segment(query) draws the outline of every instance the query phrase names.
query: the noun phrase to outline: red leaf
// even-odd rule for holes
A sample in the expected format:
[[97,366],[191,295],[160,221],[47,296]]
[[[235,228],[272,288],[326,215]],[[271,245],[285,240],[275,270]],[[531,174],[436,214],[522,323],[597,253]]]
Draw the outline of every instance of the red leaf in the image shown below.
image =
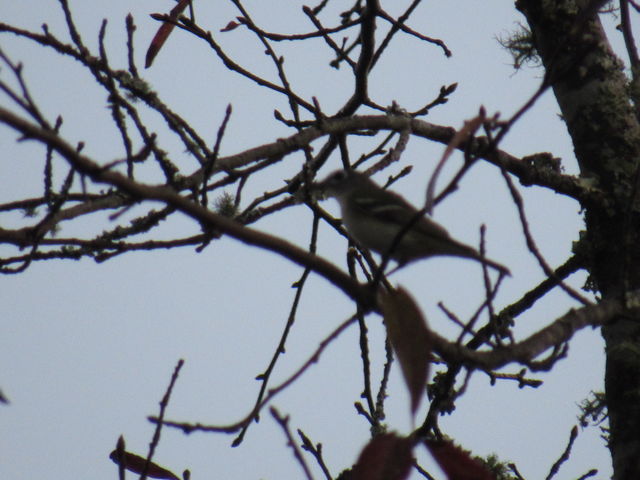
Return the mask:
[[[147,51],[145,59],[145,68],[149,68],[159,51],[162,47],[170,34],[173,30],[175,25],[165,20],[156,33]],[[180,2],[170,11],[169,16],[171,20],[176,20],[188,5],[191,0],[180,0]],[[151,14],[151,17],[157,20],[164,20],[164,16],[157,14]]]
[[406,438],[401,438],[393,434],[381,434],[372,439],[365,447],[362,451],[356,464],[352,470],[351,480],[402,480],[407,478],[413,463],[412,448],[412,442]]
[[495,478],[480,461],[471,458],[468,452],[448,441],[426,440],[425,444],[441,468],[447,475],[448,480],[495,480]]
[[411,399],[411,411],[414,415],[425,390],[431,355],[429,332],[426,321],[416,303],[403,288],[382,293],[379,297],[380,306],[384,317],[384,321],[391,344],[400,364],[404,379],[409,391]]
[[[113,462],[119,465],[122,463],[125,469],[138,474],[142,473],[146,462],[146,458],[141,457],[132,453],[124,451],[121,454],[116,450],[112,451],[109,457]],[[174,473],[150,461],[147,471],[147,477],[168,480],[181,480]]]

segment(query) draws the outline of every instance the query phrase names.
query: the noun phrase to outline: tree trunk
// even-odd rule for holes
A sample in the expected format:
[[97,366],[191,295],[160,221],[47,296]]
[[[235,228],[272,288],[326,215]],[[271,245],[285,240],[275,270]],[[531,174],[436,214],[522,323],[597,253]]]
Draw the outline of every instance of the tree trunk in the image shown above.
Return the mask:
[[[603,192],[607,203],[585,205],[587,235],[585,239],[591,282],[603,299],[622,298],[626,293],[640,288],[640,231],[639,201],[640,128],[630,100],[622,63],[613,53],[597,14],[597,6],[603,2],[583,0],[544,2],[537,0],[518,0],[515,5],[526,17],[533,36],[533,41],[546,70],[546,81],[553,90],[572,139],[582,178]],[[620,318],[603,328],[607,359],[605,385],[610,427],[610,445],[615,480],[640,480],[640,323],[638,318]],[[540,139],[542,149],[545,139]]]

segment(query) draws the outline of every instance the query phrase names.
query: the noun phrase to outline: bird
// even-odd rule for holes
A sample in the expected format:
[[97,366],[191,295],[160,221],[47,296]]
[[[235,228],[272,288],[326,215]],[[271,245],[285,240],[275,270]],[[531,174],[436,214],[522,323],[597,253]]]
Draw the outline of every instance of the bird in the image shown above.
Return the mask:
[[[400,195],[382,188],[365,174],[354,170],[337,170],[327,176],[326,179],[316,184],[315,188],[323,192],[325,197],[334,197],[340,205],[343,224],[349,234],[359,245],[383,255],[387,255],[398,263],[398,269],[413,261],[434,256],[452,256],[473,259],[498,271],[503,275],[510,275],[509,269],[499,263],[484,257],[474,248],[452,238],[445,228],[421,213]],[[401,231],[405,231],[400,240],[396,238]]]

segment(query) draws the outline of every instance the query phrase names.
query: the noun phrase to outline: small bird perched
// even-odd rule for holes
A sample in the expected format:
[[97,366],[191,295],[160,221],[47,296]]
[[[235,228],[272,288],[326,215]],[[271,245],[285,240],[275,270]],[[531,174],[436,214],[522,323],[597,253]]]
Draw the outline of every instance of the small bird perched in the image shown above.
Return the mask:
[[[381,188],[366,175],[355,171],[340,170],[332,173],[316,186],[327,196],[336,198],[340,205],[343,223],[350,235],[362,246],[383,255],[387,254],[401,266],[412,261],[437,255],[447,255],[473,259],[494,268],[504,275],[510,275],[509,269],[500,264],[483,257],[473,248],[457,241],[450,236],[446,229],[424,215],[417,218],[419,211],[399,195]],[[395,237],[413,221],[398,243]],[[395,241],[395,247],[389,252]]]

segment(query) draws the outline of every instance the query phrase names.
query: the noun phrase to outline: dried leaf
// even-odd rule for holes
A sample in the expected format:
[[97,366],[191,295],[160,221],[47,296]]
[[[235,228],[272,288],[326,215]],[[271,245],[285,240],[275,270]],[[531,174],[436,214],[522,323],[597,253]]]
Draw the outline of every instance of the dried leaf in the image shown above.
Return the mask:
[[350,478],[353,480],[402,480],[408,477],[413,462],[412,449],[412,444],[409,439],[399,437],[393,434],[381,434],[372,439],[363,449],[355,466],[353,467]]
[[[113,462],[124,467],[125,469],[138,474],[142,473],[146,462],[146,458],[125,451],[119,452],[117,449],[112,451],[109,457]],[[170,471],[150,461],[147,471],[147,477],[168,480],[180,480],[179,477]]]
[[442,470],[446,473],[448,480],[496,480],[493,474],[492,475],[481,462],[471,457],[468,452],[448,441],[426,440],[425,444],[439,465]]
[[424,393],[428,374],[431,351],[429,332],[425,319],[415,302],[403,288],[381,293],[379,299],[384,321],[391,344],[400,364],[402,372],[410,394],[411,402],[411,411],[414,415]]
[[[162,47],[170,34],[173,30],[175,25],[165,20],[156,33],[147,51],[145,59],[145,68],[149,68],[159,51]],[[191,0],[180,0],[180,2],[170,11],[169,16],[172,20],[176,20],[188,5]],[[158,14],[151,14],[151,17],[157,20],[163,20],[163,16]]]

